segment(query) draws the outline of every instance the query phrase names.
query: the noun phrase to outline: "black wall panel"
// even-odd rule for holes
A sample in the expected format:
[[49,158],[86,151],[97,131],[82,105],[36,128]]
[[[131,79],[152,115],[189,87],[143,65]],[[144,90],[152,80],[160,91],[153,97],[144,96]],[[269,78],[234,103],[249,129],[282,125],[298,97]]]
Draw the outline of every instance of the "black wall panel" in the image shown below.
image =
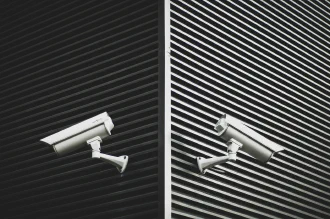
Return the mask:
[[[1,1],[0,67],[0,142],[0,196],[1,218],[156,218],[158,213],[158,164],[158,107],[159,49],[158,34],[159,28],[158,1],[114,1],[62,1]],[[113,155],[129,155],[129,163],[126,171],[122,175],[112,166],[99,160],[91,159],[91,151],[87,146],[79,151],[63,157],[57,157],[54,151],[39,142],[40,139],[105,111],[109,113],[115,125],[111,137],[102,142],[102,152]]]
[[[172,123],[172,218],[330,218],[330,70],[330,21],[330,3],[324,0],[312,1],[190,1],[172,0],[171,5],[171,75],[172,103],[171,107]],[[202,156],[207,158],[226,154],[226,145],[217,135],[213,128],[218,119],[223,113],[227,113],[241,120],[248,126],[275,142],[285,147],[285,151],[277,154],[266,166],[243,152],[238,152],[238,160],[234,163],[228,163],[214,167],[204,175],[200,175],[196,163],[196,156]]]

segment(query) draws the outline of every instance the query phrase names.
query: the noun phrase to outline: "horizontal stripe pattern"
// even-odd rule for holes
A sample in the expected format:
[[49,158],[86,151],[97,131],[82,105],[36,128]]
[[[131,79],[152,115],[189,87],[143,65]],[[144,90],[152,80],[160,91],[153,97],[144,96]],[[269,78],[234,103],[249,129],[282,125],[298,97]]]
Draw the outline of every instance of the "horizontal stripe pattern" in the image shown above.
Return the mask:
[[[47,1],[40,2],[28,1],[15,1],[15,4],[4,4],[2,10],[1,45],[0,99],[2,103],[0,107],[0,138],[1,144],[0,187],[0,206],[3,210],[1,218],[134,218],[157,218],[158,214],[159,189],[158,180],[158,116],[158,70],[158,3],[147,1]],[[127,170],[121,175],[113,166],[99,160],[91,159],[91,150],[85,147],[78,151],[62,157],[57,157],[53,149],[41,143],[40,139],[105,111],[108,111],[115,125],[111,136],[102,142],[101,152],[115,156],[129,155]]]
[[[171,2],[171,70],[172,160],[172,218],[330,218],[330,176],[329,172],[330,138],[330,101],[329,22],[330,6],[327,1],[207,1],[191,1],[177,0]],[[286,150],[276,155],[266,166],[243,152],[239,151],[237,161],[217,166],[211,169],[204,175],[199,174],[196,164],[196,156],[209,157],[226,155],[226,146],[212,128],[219,118],[225,112],[241,120],[248,126],[273,141],[283,146]]]

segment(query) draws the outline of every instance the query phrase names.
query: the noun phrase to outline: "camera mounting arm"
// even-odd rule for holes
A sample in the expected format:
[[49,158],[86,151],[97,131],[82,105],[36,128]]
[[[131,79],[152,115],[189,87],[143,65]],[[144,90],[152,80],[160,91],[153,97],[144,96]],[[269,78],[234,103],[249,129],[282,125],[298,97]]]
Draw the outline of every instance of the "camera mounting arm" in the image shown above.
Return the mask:
[[227,142],[228,147],[227,149],[228,155],[219,157],[210,158],[206,159],[202,157],[197,157],[197,164],[199,169],[201,173],[205,174],[206,173],[206,169],[213,167],[213,166],[228,162],[229,161],[236,161],[236,158],[237,152],[243,145],[239,142],[232,138]]
[[92,158],[97,158],[109,163],[115,166],[120,173],[123,173],[125,170],[127,166],[128,161],[128,157],[129,156],[125,155],[118,157],[100,153],[100,144],[102,141],[102,139],[98,136],[95,137],[87,141],[87,144],[91,146],[92,150]]

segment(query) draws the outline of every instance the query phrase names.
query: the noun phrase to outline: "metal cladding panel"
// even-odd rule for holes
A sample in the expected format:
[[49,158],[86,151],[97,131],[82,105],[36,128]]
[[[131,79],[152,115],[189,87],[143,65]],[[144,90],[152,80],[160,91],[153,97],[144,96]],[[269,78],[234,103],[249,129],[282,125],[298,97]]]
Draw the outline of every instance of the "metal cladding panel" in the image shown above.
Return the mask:
[[[171,0],[171,72],[172,198],[172,218],[330,218],[330,72],[330,33],[330,2],[321,0],[313,1],[191,1]],[[225,112],[243,121],[245,125],[285,148],[285,150],[274,156],[266,166],[242,151],[238,151],[237,162],[217,166],[207,171],[206,175],[200,175],[196,163],[196,157],[201,156],[205,158],[226,155],[226,146],[212,127]]]
[[[135,1],[131,0],[117,1],[47,1],[2,1],[1,9],[0,72],[0,157],[0,198],[1,218],[156,218],[158,213],[159,178],[158,147],[158,123],[159,37],[159,9],[157,1]],[[129,155],[129,161],[126,171],[121,175],[115,167],[102,161],[91,158],[91,151],[87,146],[78,151],[62,157],[57,157],[54,150],[38,140],[106,111],[110,114],[115,126],[110,137],[104,140],[101,146],[102,152],[116,156]]]

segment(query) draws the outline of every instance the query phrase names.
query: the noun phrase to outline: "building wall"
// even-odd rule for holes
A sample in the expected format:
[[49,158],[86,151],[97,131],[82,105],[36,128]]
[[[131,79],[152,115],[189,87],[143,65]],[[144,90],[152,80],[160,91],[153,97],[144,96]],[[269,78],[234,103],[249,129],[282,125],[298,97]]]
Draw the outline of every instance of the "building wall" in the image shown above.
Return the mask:
[[[171,0],[171,75],[172,193],[172,218],[330,218],[330,123],[329,119],[330,93],[330,73],[329,36],[330,5],[328,1],[191,1]],[[199,174],[196,163],[196,157],[201,156],[205,158],[226,155],[226,146],[213,129],[214,125],[223,113],[227,113],[241,120],[248,126],[273,141],[285,147],[285,151],[278,154],[266,165],[239,151],[236,162],[223,164],[211,169],[204,175]]]
[[[159,211],[158,199],[159,195],[158,129],[159,73],[159,15],[158,1],[49,1],[17,1],[2,1],[1,7],[0,76],[0,142],[0,196],[1,218],[156,218]],[[91,150],[86,147],[72,154],[62,157],[57,157],[53,149],[41,144],[40,139],[105,111],[109,113],[115,125],[112,136],[102,142],[102,152],[116,156],[129,155],[128,169],[121,175],[113,166],[99,160],[91,159]]]

